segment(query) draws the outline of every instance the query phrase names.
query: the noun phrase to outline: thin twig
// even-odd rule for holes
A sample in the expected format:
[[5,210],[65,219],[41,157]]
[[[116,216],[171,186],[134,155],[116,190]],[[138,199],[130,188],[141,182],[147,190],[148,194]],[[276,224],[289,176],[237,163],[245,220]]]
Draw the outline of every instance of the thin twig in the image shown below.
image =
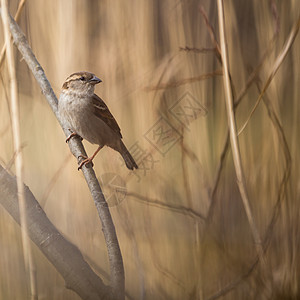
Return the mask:
[[199,48],[191,47],[185,46],[187,47],[180,47],[179,50],[181,51],[197,53],[211,53],[211,52],[213,53],[217,51],[217,49],[215,48]]
[[283,48],[276,59],[269,76],[265,83],[261,92],[257,100],[248,117],[243,126],[242,125],[239,131],[238,130],[238,135],[240,135],[246,127],[248,124],[252,116],[259,104],[264,94],[268,88],[275,75],[280,67],[291,47],[298,33],[300,26],[300,17],[298,17],[298,19],[294,25],[285,44]]
[[[200,12],[204,18],[205,24],[210,35],[211,42],[212,42],[215,48],[216,49],[215,54],[220,64],[223,65],[222,63],[222,59],[221,50],[219,43],[217,39],[215,31],[212,25],[209,21],[208,17],[205,10],[203,6],[200,6]],[[230,72],[229,73],[229,77],[231,85],[232,93],[234,97],[235,95],[235,91],[234,86]]]
[[274,37],[271,41],[268,48],[267,49],[258,64],[249,76],[245,85],[240,92],[237,97],[234,103],[234,108],[236,109],[242,100],[245,95],[247,94],[248,90],[256,80],[263,65],[270,53],[273,48],[273,45],[277,37],[278,36],[274,36]]
[[206,216],[206,226],[208,226],[212,220],[214,208],[216,204],[217,194],[217,190],[221,179],[222,171],[224,170],[225,160],[229,147],[230,143],[229,142],[230,140],[229,133],[227,130],[226,140],[220,158],[220,160],[214,181],[213,187],[210,198],[211,198],[211,202]]
[[220,76],[223,75],[222,70],[215,70],[215,71],[197,76],[183,79],[174,82],[168,83],[162,83],[159,85],[146,87],[145,90],[149,92],[149,91],[153,91],[158,90],[167,89],[176,87],[190,83],[196,82],[211,78],[216,76]]
[[9,27],[9,15],[7,3],[7,0],[1,0],[2,14],[2,18],[4,30],[5,43],[7,52],[7,61],[10,84],[11,107],[13,140],[14,144],[14,150],[16,154],[15,162],[19,205],[20,211],[20,219],[22,238],[23,251],[25,264],[29,274],[29,278],[31,295],[31,299],[35,300],[38,299],[36,272],[32,254],[31,244],[28,235],[28,225],[23,182],[23,157],[21,147],[21,140],[19,118],[18,95],[15,65]]
[[[270,239],[272,231],[279,214],[282,201],[287,191],[288,183],[291,173],[291,164],[292,160],[289,148],[283,128],[272,104],[272,102],[267,95],[267,93],[265,93],[263,98],[263,102],[267,109],[269,117],[275,129],[282,148],[285,160],[285,169],[281,180],[279,186],[277,199],[274,207],[272,217],[265,234],[264,243],[267,243]],[[260,81],[257,81],[257,88],[260,94],[261,92]]]
[[177,205],[167,204],[159,200],[150,198],[147,197],[133,192],[126,192],[126,196],[130,196],[136,199],[140,202],[145,203],[150,206],[159,207],[157,208],[166,209],[180,214],[187,215],[197,220],[204,220],[205,218],[202,214],[188,207],[183,206],[181,205]]
[[250,204],[247,192],[245,179],[241,162],[240,151],[237,136],[235,119],[231,87],[230,84],[228,59],[227,54],[225,32],[223,2],[222,0],[218,0],[218,11],[219,27],[220,37],[221,51],[224,74],[223,78],[225,91],[225,100],[227,112],[228,119],[228,123],[230,134],[231,145],[237,181],[241,196],[248,220],[254,240],[259,258],[264,265],[266,265],[263,249],[260,236],[251,211]]
[[241,91],[235,100],[234,105],[234,109],[238,106],[242,99],[246,94],[248,90],[252,84],[257,78],[259,76],[259,72],[265,62],[267,57],[269,57],[270,53],[273,49],[273,47],[278,36],[279,35],[280,23],[275,2],[272,0],[271,6],[271,10],[274,17],[275,28],[274,29],[274,33],[272,37],[269,42],[267,47],[259,61],[259,62],[252,72],[248,78],[248,79],[245,86]]
[[208,31],[210,35],[211,40],[213,43],[216,50],[218,60],[221,62],[221,50],[218,42],[216,36],[214,29],[211,25],[208,18],[204,8],[203,6],[200,6],[199,10],[203,17],[206,25],[208,29]]
[[280,26],[280,22],[277,6],[275,1],[274,0],[270,0],[271,11],[273,15],[274,19],[274,31],[275,33],[273,34],[277,35],[279,34]]
[[228,284],[220,290],[213,295],[206,299],[207,300],[215,300],[221,297],[226,295],[227,293],[231,291],[238,285],[249,277],[257,265],[259,261],[257,258],[255,261],[249,269],[243,274],[237,278],[233,281]]

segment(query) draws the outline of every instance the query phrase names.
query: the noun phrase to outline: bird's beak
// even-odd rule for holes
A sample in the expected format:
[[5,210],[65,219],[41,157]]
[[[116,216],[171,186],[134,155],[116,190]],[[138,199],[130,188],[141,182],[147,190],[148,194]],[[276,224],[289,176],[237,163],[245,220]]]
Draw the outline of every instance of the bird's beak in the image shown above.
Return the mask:
[[95,76],[94,76],[88,81],[93,84],[97,84],[102,82],[102,80]]

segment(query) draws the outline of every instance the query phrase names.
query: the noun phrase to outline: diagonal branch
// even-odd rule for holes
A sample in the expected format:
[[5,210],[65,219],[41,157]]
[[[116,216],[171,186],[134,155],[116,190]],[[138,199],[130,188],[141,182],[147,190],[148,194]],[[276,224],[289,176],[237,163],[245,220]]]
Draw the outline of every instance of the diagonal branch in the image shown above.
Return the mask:
[[[115,229],[108,206],[94,171],[92,168],[84,167],[83,166],[82,171],[89,188],[98,212],[98,214],[102,224],[102,228],[107,248],[110,265],[111,283],[115,299],[124,299],[125,281],[123,261]],[[66,136],[69,136],[68,126],[60,116],[59,117],[57,106],[58,101],[48,80],[45,73],[32,51],[23,33],[13,18],[11,16],[10,21],[10,28],[14,41],[14,42],[34,76],[54,113],[63,129]],[[80,139],[75,138],[69,141],[69,146],[72,153],[77,159],[81,155],[87,156]]]
[[167,204],[159,200],[146,197],[133,192],[126,192],[126,196],[130,196],[137,201],[147,204],[147,205],[164,209],[175,212],[176,213],[189,216],[194,219],[198,221],[199,220],[205,220],[205,217],[200,213],[196,211],[191,208],[180,205]]
[[[97,300],[111,299],[109,296],[111,292],[110,287],[106,286],[98,276],[93,271],[83,258],[78,248],[70,242],[66,240],[50,221],[34,196],[28,187],[22,183],[26,200],[26,209],[28,216],[28,234],[30,238],[64,278],[67,288],[71,289],[79,295],[83,299]],[[0,164],[0,203],[18,224],[20,224],[19,207],[17,197],[17,187],[16,178],[9,174]]]
[[145,89],[147,92],[152,91],[166,89],[174,88],[179,86],[187,84],[204,80],[217,76],[221,76],[222,75],[222,71],[220,70],[215,70],[215,71],[208,73],[207,73],[194,77],[187,78],[172,82],[168,83],[161,83],[160,85],[154,86],[150,86],[145,88]]
[[298,19],[294,25],[286,42],[282,50],[277,57],[273,66],[270,74],[258,98],[247,119],[244,124],[240,129],[238,133],[238,135],[242,133],[242,132],[246,127],[264,95],[274,77],[286,56],[289,51],[290,50],[297,35],[300,27],[300,17],[298,17]]

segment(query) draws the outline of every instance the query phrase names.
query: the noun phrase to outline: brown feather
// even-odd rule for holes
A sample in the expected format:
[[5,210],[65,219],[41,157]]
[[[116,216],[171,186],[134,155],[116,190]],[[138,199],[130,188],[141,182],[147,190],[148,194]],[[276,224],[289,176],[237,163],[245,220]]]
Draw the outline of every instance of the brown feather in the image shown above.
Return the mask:
[[115,132],[122,138],[122,136],[120,128],[115,119],[102,99],[95,94],[93,96],[93,103],[95,110],[94,114],[103,121]]

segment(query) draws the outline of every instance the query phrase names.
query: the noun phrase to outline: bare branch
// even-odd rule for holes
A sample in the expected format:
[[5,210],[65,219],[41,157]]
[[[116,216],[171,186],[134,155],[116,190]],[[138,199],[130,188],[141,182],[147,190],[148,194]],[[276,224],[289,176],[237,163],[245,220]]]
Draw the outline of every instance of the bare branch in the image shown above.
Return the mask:
[[265,93],[274,77],[282,63],[290,49],[298,33],[300,26],[300,17],[298,17],[298,19],[294,25],[286,42],[283,48],[276,59],[273,66],[269,76],[265,83],[261,92],[258,98],[247,119],[244,124],[240,129],[238,132],[238,135],[241,134],[246,127],[259,104],[264,94]]
[[147,204],[147,205],[156,207],[169,210],[180,214],[187,215],[197,220],[204,220],[205,218],[203,215],[188,207],[177,205],[167,204],[159,200],[146,197],[133,192],[126,192],[126,195],[134,198],[138,201]]
[[174,82],[166,83],[161,83],[160,85],[154,86],[150,86],[144,89],[147,91],[152,91],[164,89],[172,88],[191,83],[204,80],[216,76],[224,75],[223,74],[221,70],[215,70],[215,71],[197,76],[183,79]]
[[[105,285],[100,278],[96,275],[85,261],[82,255],[76,246],[66,240],[50,221],[36,199],[27,186],[23,185],[26,201],[26,209],[28,217],[28,234],[30,238],[53,265],[65,280],[67,288],[71,289],[77,293],[82,299],[105,300],[110,298],[111,289]],[[20,224],[19,207],[17,197],[17,187],[16,178],[9,174],[0,164],[0,203],[19,225]]]
[[[102,224],[102,229],[106,243],[110,265],[111,281],[111,285],[113,289],[115,299],[124,299],[125,282],[123,262],[118,240],[110,212],[106,201],[93,169],[89,167],[83,167],[82,171],[91,193],[98,212],[98,214]],[[23,33],[13,18],[10,18],[10,28],[15,44],[22,55],[25,61],[28,65],[39,85],[49,104],[56,116],[67,137],[69,135],[68,126],[59,116],[57,106],[58,101],[46,76],[44,71],[34,55]],[[77,159],[82,155],[86,156],[86,153],[82,144],[79,138],[72,138],[68,144],[72,153]]]
[[224,296],[231,291],[242,282],[248,278],[251,274],[254,269],[257,265],[259,261],[257,258],[255,261],[249,269],[243,274],[217,292],[213,295],[206,299],[207,300],[215,300],[223,296]]
[[185,46],[187,47],[180,47],[179,50],[181,51],[197,53],[213,53],[217,51],[217,49],[215,48],[199,48],[191,47]]
[[227,115],[230,134],[231,145],[237,181],[241,196],[248,220],[257,250],[258,255],[261,261],[264,265],[266,264],[262,245],[260,236],[251,211],[243,170],[241,160],[238,140],[237,135],[233,104],[232,93],[230,84],[228,59],[227,54],[225,33],[224,22],[223,0],[217,0],[218,7],[219,27],[220,35],[221,53],[224,72],[223,80],[224,82]]
[[216,36],[214,29],[210,23],[207,15],[203,6],[200,6],[200,13],[201,13],[203,17],[209,33],[210,35],[211,40],[216,50],[216,54],[219,61],[221,62],[221,50],[218,42]]

